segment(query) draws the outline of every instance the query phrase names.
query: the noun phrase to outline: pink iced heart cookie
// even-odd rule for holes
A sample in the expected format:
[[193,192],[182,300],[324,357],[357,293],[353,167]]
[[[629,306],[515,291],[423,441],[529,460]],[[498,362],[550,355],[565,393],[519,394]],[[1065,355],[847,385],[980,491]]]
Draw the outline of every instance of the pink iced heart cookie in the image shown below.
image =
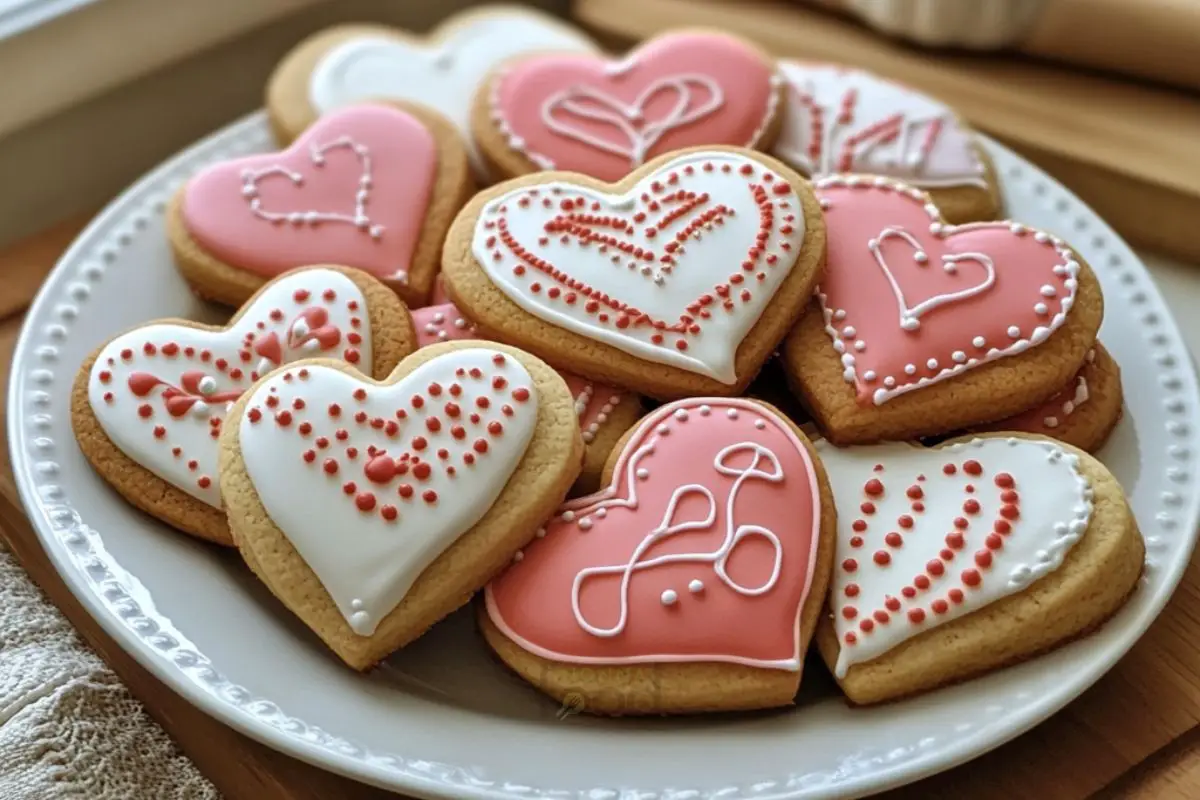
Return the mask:
[[[659,713],[775,706],[791,703],[799,682],[804,651],[822,601],[829,563],[833,515],[823,513],[823,474],[810,455],[807,440],[788,420],[765,404],[743,399],[697,398],[665,405],[642,420],[609,468],[611,484],[601,492],[566,503],[506,572],[486,588],[485,635],[501,657],[522,676],[556,698],[574,690],[585,698],[583,709],[597,714]],[[722,675],[738,689],[728,693],[704,682]],[[612,695],[623,686],[628,694]]]
[[525,544],[574,480],[582,453],[577,424],[567,412],[572,399],[552,371],[534,358],[502,345],[468,342],[434,346],[405,360],[383,384],[331,363],[309,361],[273,372],[236,406],[221,442],[221,488],[239,550],[266,585],[352,667],[363,669],[415,638],[446,614],[461,605]]
[[787,82],[788,100],[782,128],[771,152],[805,175],[817,178],[839,173],[860,173],[894,177],[930,192],[945,218],[955,223],[994,218],[1000,208],[990,160],[970,129],[945,105],[912,89],[863,71],[830,64],[783,61],[778,65]]
[[[584,466],[576,485],[576,491],[584,492],[594,490],[599,482],[601,472],[618,438],[634,424],[641,414],[641,403],[638,397],[611,386],[595,383],[570,373],[559,372],[572,395],[586,450]],[[414,310],[413,317],[420,347],[440,342],[473,339],[487,339],[461,313],[452,302]]]
[[417,346],[412,323],[402,304],[386,287],[362,273],[325,267],[296,270],[269,283],[224,327],[211,327],[173,319],[142,325],[109,341],[81,367],[74,389],[72,422],[82,449],[99,474],[137,506],[181,530],[218,543],[232,545],[217,485],[218,438],[229,408],[261,377],[284,364],[313,357],[342,360],[365,373],[382,377]]
[[767,148],[776,135],[782,83],[770,59],[758,48],[739,39],[715,33],[681,32],[656,37],[616,62],[585,54],[544,54],[520,58],[499,71],[477,97],[473,125],[483,152],[509,176],[550,169],[582,173],[606,181],[616,181],[655,156],[682,148],[713,145]]
[[[816,292],[820,317],[804,319],[788,337],[784,358],[790,375],[832,440],[850,442],[937,434],[1020,411],[1056,391],[1080,366],[1095,337],[1103,309],[1097,282],[1080,256],[1058,238],[1013,222],[945,224],[924,192],[885,180],[851,176],[826,178],[816,183],[828,230],[827,272]],[[841,375],[841,387],[830,373]]]
[[742,150],[694,150],[662,157],[612,187],[571,173],[545,173],[501,185],[478,195],[457,219],[442,262],[449,292],[468,316],[496,338],[515,343],[570,371],[660,397],[696,394],[736,394],[746,386],[806,305],[823,263],[823,224],[807,184],[776,161]]
[[904,443],[841,449],[820,441],[816,449],[828,474],[839,513],[836,558],[830,596],[831,613],[818,635],[821,652],[850,698],[857,703],[875,702],[935,687],[1038,653],[1093,627],[1119,607],[1132,589],[1141,570],[1143,546],[1121,488],[1102,465],[1083,452],[1054,441],[998,435],[964,439],[931,449]]
[[170,210],[169,234],[180,271],[199,294],[226,302],[240,302],[266,280],[288,269],[312,263],[334,263],[361,269],[386,283],[412,304],[419,304],[431,291],[442,240],[454,214],[472,188],[464,147],[449,123],[426,109],[368,105],[343,109],[316,122],[285,151],[217,163],[188,181]]

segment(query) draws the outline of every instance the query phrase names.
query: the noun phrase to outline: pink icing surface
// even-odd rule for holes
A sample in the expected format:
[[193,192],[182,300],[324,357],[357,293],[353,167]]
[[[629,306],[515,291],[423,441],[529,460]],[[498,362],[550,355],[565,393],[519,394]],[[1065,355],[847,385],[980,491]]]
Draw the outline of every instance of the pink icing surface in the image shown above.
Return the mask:
[[[269,277],[298,266],[317,263],[334,263],[363,269],[381,278],[405,279],[431,196],[437,165],[435,139],[419,120],[399,110],[380,106],[359,106],[340,111],[319,120],[285,151],[227,161],[203,171],[188,183],[183,200],[183,220],[190,234],[203,249],[224,262]],[[261,215],[303,215],[311,212],[328,218],[312,223],[265,218]],[[359,153],[349,146],[335,144],[345,139],[365,149]],[[260,215],[250,206],[255,194],[260,203]],[[369,222],[360,226],[352,220],[363,215]],[[259,176],[248,191],[248,174]],[[272,167],[289,171],[298,182]],[[365,186],[366,191],[361,207],[358,200]]]
[[[440,342],[483,338],[453,303],[445,302],[439,305],[433,305],[412,311],[413,322],[416,328],[419,348]],[[579,419],[581,426],[585,428],[596,421],[604,406],[616,395],[625,397],[624,393],[610,386],[594,383],[573,374],[560,372],[573,397],[577,399],[587,391],[591,395]]]
[[[574,171],[612,182],[624,176],[639,163],[671,150],[700,145],[750,145],[766,121],[772,101],[772,68],[759,54],[736,40],[716,34],[671,34],[653,40],[618,63],[586,55],[545,55],[520,62],[501,78],[493,96],[493,110],[499,124],[518,140],[517,148],[553,163],[553,169]],[[544,120],[547,113],[562,127],[574,132],[575,136],[551,129]],[[604,142],[609,149],[584,141],[580,137]],[[638,149],[646,150],[641,158],[634,156]]]
[[[903,189],[866,184],[851,186],[836,182],[817,184],[828,232],[826,276],[818,289],[830,334],[844,355],[850,357],[859,403],[870,405],[889,377],[895,382],[889,394],[897,394],[1034,346],[1061,325],[1073,301],[1076,287],[1071,253],[1058,239],[1008,222],[974,223],[955,227],[939,223],[924,202]],[[917,313],[917,327],[906,330],[901,323],[905,308]],[[912,240],[883,233],[888,228],[908,233]],[[869,243],[876,242],[887,271],[880,264]],[[903,303],[888,278],[889,271],[903,296]],[[994,277],[989,284],[987,260],[993,265]]]
[[[577,663],[622,663],[678,661],[721,661],[793,670],[799,666],[798,617],[811,584],[819,538],[819,502],[814,470],[807,452],[786,423],[748,400],[695,398],[663,406],[642,422],[617,462],[613,486],[565,505],[518,561],[486,588],[487,609],[493,623],[524,649],[552,660]],[[746,476],[752,467],[779,480]],[[578,582],[577,609],[572,604]]]

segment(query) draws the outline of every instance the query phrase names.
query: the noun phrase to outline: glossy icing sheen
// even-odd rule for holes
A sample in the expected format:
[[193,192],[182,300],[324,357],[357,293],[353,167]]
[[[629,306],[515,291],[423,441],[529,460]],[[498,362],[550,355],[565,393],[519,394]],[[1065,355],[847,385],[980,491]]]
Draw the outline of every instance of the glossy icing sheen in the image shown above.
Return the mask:
[[972,137],[959,123],[951,109],[918,92],[863,71],[831,65],[781,61],[780,69],[788,83],[789,97],[783,126],[772,153],[808,176],[822,176],[841,171],[893,176],[923,188],[973,185],[985,187],[984,168],[974,148]]
[[940,381],[997,358],[1018,354],[1046,340],[1063,323],[1075,300],[1080,265],[1074,253],[1058,238],[1010,222],[974,223],[959,226],[943,225],[920,191],[865,178],[826,178],[816,184],[827,227],[827,270],[818,292],[828,333],[842,360],[845,380],[855,385],[860,404],[881,404],[892,397]]
[[581,33],[538,14],[507,9],[503,14],[480,15],[452,26],[452,31],[438,41],[426,45],[384,36],[365,36],[348,39],[329,50],[318,62],[309,81],[309,99],[320,115],[366,99],[393,98],[418,102],[445,114],[458,128],[467,142],[471,142],[470,113],[473,96],[488,72],[508,58],[535,51],[596,52],[596,46]]
[[799,617],[811,583],[819,541],[819,493],[813,463],[786,421],[747,400],[694,398],[662,406],[640,424],[616,464],[613,484],[602,492],[567,503],[519,559],[486,589],[487,611],[500,630],[524,649],[550,660],[572,663],[609,664],[718,661],[794,671],[800,666]]
[[541,168],[576,171],[607,181],[616,181],[643,162],[668,151],[702,145],[753,146],[774,113],[778,80],[771,65],[757,52],[737,40],[717,34],[682,33],[662,36],[635,50],[619,63],[584,55],[543,55],[520,61],[502,74],[493,87],[492,117],[513,148],[525,154]]
[[1079,467],[1079,458],[1050,441],[986,438],[933,449],[902,443],[841,449],[819,441],[816,446],[839,508],[837,554],[830,600],[840,647],[835,673],[842,678],[852,665],[871,661],[920,633],[970,613],[1024,589],[1043,576],[1059,568],[1071,547],[1085,534],[1091,517],[1093,492]]
[[537,424],[537,391],[526,369],[513,357],[483,348],[453,351],[421,365],[394,385],[367,385],[355,376],[326,367],[291,368],[264,382],[250,399],[239,426],[240,445],[247,472],[268,514],[317,576],[352,629],[363,637],[373,633],[380,620],[399,604],[424,569],[487,513],[523,456]]
[[281,365],[302,358],[322,357],[343,358],[368,370],[372,362],[370,327],[363,296],[357,285],[343,274],[327,270],[309,270],[271,283],[230,328],[216,332],[169,324],[150,324],[117,337],[102,349],[90,373],[88,387],[89,404],[106,435],[124,453],[162,479],[215,508],[221,505],[217,480],[218,436],[228,407],[261,376]]
[[[573,397],[584,441],[589,444],[593,441],[601,426],[605,424],[615,407],[628,397],[623,392],[610,386],[595,383],[569,373],[560,373]],[[417,332],[419,347],[441,342],[483,338],[452,302],[430,306],[411,312]]]
[[182,213],[186,228],[202,249],[224,262],[269,277],[295,267],[316,263],[332,263],[359,268],[381,278],[405,282],[425,218],[437,171],[437,152],[434,138],[421,122],[400,110],[378,106],[361,106],[342,111],[319,120],[283,152],[247,157],[221,163],[199,173],[185,188]]
[[517,188],[489,202],[479,214],[472,245],[475,258],[494,284],[530,314],[648,361],[681,368],[731,384],[736,382],[735,352],[791,270],[804,239],[804,221],[798,199],[788,184],[751,158],[727,151],[698,152],[672,159],[619,196],[561,181]]

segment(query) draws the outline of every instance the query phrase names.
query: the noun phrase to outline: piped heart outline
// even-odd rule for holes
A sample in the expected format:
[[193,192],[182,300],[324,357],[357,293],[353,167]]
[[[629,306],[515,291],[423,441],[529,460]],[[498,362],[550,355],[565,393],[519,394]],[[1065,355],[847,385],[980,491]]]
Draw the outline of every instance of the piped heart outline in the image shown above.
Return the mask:
[[818,475],[807,449],[788,422],[760,403],[743,399],[692,398],[663,406],[640,422],[611,467],[611,485],[595,494],[566,503],[507,571],[488,585],[485,592],[487,617],[503,635],[527,652],[563,664],[615,665],[675,662],[721,662],[772,670],[799,671],[802,658],[801,617],[813,590],[821,595],[825,576],[817,571],[823,523]]
[[[548,53],[519,58],[497,71],[486,89],[487,103],[476,108],[476,123],[494,128],[507,153],[491,154],[512,175],[538,170],[576,171],[606,181],[616,181],[647,159],[685,148],[716,145],[758,148],[772,135],[783,82],[771,62],[754,45],[724,34],[684,31],[661,35],[642,44],[619,61],[607,61],[599,57]],[[551,112],[561,108],[563,99],[583,95],[602,99],[612,113],[577,115],[568,126]],[[653,121],[651,135],[629,128],[630,109]],[[630,148],[612,139],[613,126],[625,133]],[[694,104],[690,97],[697,86],[704,86],[706,97]],[[673,103],[661,90],[668,85],[680,94]]]
[[[361,274],[326,266],[295,270],[265,285],[223,328],[176,320],[145,323],[109,341],[83,367],[76,382],[72,416],[77,432],[97,426],[104,436],[79,435],[80,446],[99,472],[135,504],[184,531],[222,544],[231,545],[217,484],[218,438],[230,406],[260,378],[277,367],[313,356],[341,360],[367,372],[388,370],[417,345],[406,310],[390,291]],[[387,319],[391,334],[378,342],[372,332]]]

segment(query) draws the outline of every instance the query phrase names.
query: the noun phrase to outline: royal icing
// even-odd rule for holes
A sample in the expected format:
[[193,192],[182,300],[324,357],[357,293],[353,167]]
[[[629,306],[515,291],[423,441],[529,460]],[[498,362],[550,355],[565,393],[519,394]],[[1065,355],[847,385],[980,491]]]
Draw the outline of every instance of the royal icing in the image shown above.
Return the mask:
[[[479,15],[454,24],[449,34],[428,45],[382,35],[353,37],[330,49],[317,63],[311,75],[308,90],[311,104],[321,115],[367,99],[391,98],[415,101],[441,112],[457,126],[465,141],[472,142],[470,115],[473,96],[486,75],[504,60],[534,51],[596,52],[596,46],[581,33],[541,15],[517,9],[506,9],[504,14]],[[472,146],[472,154],[477,168],[482,164]]]
[[859,403],[879,405],[894,397],[952,377],[978,365],[1023,352],[1044,341],[1064,323],[1076,297],[1080,265],[1076,255],[1059,238],[1009,222],[972,223],[956,226],[942,223],[936,209],[921,192],[886,180],[850,176],[825,178],[817,182],[817,193],[824,211],[827,234],[827,271],[817,292],[827,332],[842,362],[844,379],[855,386]]
[[435,139],[419,120],[397,109],[380,106],[363,106],[347,109],[319,120],[285,151],[222,162],[200,173],[186,185],[181,212],[188,232],[204,251],[227,263],[269,277],[292,268],[315,263],[334,263],[358,268],[384,279],[405,283],[432,193],[438,164]]
[[984,165],[976,152],[972,137],[949,108],[918,92],[866,72],[832,65],[782,61],[779,68],[787,81],[789,96],[784,122],[773,149],[774,154],[808,176],[820,177],[835,173],[857,172],[895,177],[924,188],[960,186],[986,186]]
[[780,78],[758,52],[733,38],[710,33],[677,33],[655,38],[616,63],[588,55],[550,54],[525,59],[505,70],[494,83],[491,98],[492,119],[514,150],[521,152],[541,168],[574,171],[613,182],[654,156],[676,149],[706,145],[754,146],[774,115]]
[[[584,442],[589,445],[595,438],[601,426],[607,423],[614,410],[625,398],[624,393],[612,387],[595,383],[568,373],[560,373],[572,395]],[[446,303],[436,306],[431,306],[411,312],[416,330],[420,347],[441,342],[483,338],[476,329],[460,312],[453,303]]]
[[982,438],[933,449],[902,443],[840,449],[819,441],[817,448],[838,508],[838,541],[830,603],[840,647],[835,673],[843,678],[851,666],[873,660],[915,636],[1019,592],[1060,567],[1068,551],[1086,532],[1092,512],[1093,491],[1080,469],[1079,459],[1054,442],[1024,439]]
[[1010,430],[1049,433],[1063,425],[1073,413],[1090,400],[1090,390],[1086,374],[1095,359],[1095,350],[1090,350],[1087,355],[1085,365],[1062,390],[1058,392],[1042,404],[1005,421],[1004,428]]
[[218,438],[227,410],[259,377],[288,362],[311,357],[339,358],[369,371],[372,361],[371,333],[364,296],[358,286],[341,272],[316,269],[290,275],[267,286],[229,328],[215,331],[157,322],[118,336],[102,349],[91,370],[88,385],[89,404],[106,435],[122,452],[157,476],[213,507],[222,506],[217,482]]
[[403,599],[424,569],[482,517],[495,501],[525,453],[537,423],[537,390],[525,368],[513,356],[481,348],[452,351],[420,365],[393,385],[368,385],[356,376],[324,366],[292,368],[261,384],[250,398],[239,425],[240,446],[247,473],[267,513],[319,579],[353,631],[367,637]]
[[597,664],[717,661],[796,671],[801,664],[799,617],[811,585],[819,543],[820,513],[817,474],[806,450],[786,421],[762,406],[747,400],[693,398],[662,406],[639,425],[615,465],[613,484],[599,493],[566,503],[508,570],[485,589],[488,617],[504,634],[528,651],[559,662]]
[[472,247],[475,259],[496,286],[527,312],[541,319],[643,359],[705,375],[727,384],[736,383],[735,352],[792,268],[803,242],[805,227],[801,206],[790,185],[751,157],[728,151],[696,152],[670,160],[619,196],[564,181],[517,187],[486,204],[477,220]]

